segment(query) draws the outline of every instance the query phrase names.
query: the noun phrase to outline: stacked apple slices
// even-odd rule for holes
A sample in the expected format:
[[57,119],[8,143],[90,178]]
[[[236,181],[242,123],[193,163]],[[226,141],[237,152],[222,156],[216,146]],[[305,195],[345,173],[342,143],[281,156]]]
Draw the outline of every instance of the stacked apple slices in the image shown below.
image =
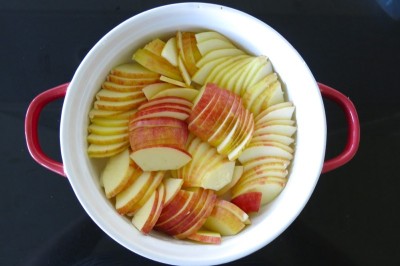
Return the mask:
[[254,123],[253,114],[246,109],[243,105],[240,97],[232,92],[221,88],[211,83],[207,83],[200,91],[197,97],[194,101],[194,105],[191,113],[188,119],[189,126],[189,130],[204,141],[208,142],[213,146],[217,148],[218,153],[227,156],[229,160],[233,161],[238,158],[241,152],[249,141],[253,133],[254,127]]
[[129,146],[128,125],[130,116],[134,113],[135,108],[147,100],[142,90],[143,87],[159,80],[159,74],[153,72],[148,70],[137,63],[133,62],[120,65],[112,69],[103,84],[101,89],[97,93],[93,106],[89,113],[90,123],[88,128],[89,134],[87,138],[89,144],[88,153],[90,157],[108,157],[117,154]]
[[293,157],[294,150],[292,147],[294,140],[293,136],[297,128],[292,118],[295,108],[291,102],[285,102],[271,106],[255,117],[255,130],[251,140],[238,159],[244,167],[243,173],[239,180],[232,189],[233,202],[243,209],[254,211],[258,210],[257,206],[253,207],[248,206],[250,202],[254,204],[255,198],[259,198],[258,200],[261,206],[270,202],[279,195],[287,183],[288,167]]
[[131,157],[140,168],[145,171],[172,170],[179,169],[190,161],[192,157],[186,150],[186,142],[189,134],[187,124],[185,120],[190,116],[192,103],[185,99],[177,97],[164,97],[160,98],[156,98],[145,103],[140,106],[137,111],[131,118],[129,124],[129,130],[130,146],[132,150]]

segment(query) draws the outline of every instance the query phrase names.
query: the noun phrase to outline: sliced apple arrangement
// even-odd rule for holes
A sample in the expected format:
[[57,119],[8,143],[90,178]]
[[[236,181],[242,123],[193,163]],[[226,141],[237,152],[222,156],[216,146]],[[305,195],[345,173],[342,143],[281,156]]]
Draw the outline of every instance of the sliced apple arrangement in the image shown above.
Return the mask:
[[117,212],[130,219],[135,227],[144,234],[148,234],[153,230],[165,233],[177,239],[185,239],[202,243],[219,244],[224,236],[236,235],[252,222],[250,217],[260,211],[261,207],[271,202],[281,193],[287,182],[290,164],[294,154],[295,134],[297,129],[294,117],[295,106],[286,100],[278,75],[273,70],[272,64],[265,55],[255,56],[248,54],[218,32],[210,31],[196,33],[180,31],[166,41],[156,38],[133,53],[132,61],[112,68],[95,97],[93,106],[89,113],[90,122],[88,126],[88,156],[94,158],[108,158],[101,173],[100,182],[104,188],[105,194],[115,206]]

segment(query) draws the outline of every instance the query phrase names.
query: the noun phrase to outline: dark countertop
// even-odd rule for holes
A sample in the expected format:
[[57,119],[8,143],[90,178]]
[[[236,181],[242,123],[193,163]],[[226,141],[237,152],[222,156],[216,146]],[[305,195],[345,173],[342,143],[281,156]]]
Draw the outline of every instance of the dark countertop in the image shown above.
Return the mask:
[[[289,228],[270,244],[257,252],[231,265],[400,265],[400,192],[400,181],[397,166],[400,156],[400,21],[390,18],[373,0],[309,1],[305,3],[297,0],[265,1],[214,1],[247,12],[267,23],[278,31],[297,49],[309,66],[317,80],[337,89],[349,97],[357,107],[361,126],[361,141],[358,153],[350,163],[336,170],[322,175],[312,196],[304,210]],[[111,259],[110,253],[125,263],[119,265],[158,265],[128,251],[105,235],[88,217],[75,196],[67,180],[39,166],[30,157],[24,139],[24,116],[29,103],[40,92],[70,80],[83,57],[100,38],[115,26],[137,13],[170,1],[62,1],[30,1],[20,0],[0,3],[1,43],[0,55],[2,67],[0,75],[2,83],[0,113],[2,132],[0,142],[3,158],[0,163],[2,174],[0,213],[1,234],[0,265],[71,265],[86,258],[94,258],[105,261]],[[61,160],[58,138],[62,99],[47,106],[41,117],[39,131],[43,149],[54,158]],[[346,126],[341,109],[325,100],[328,124],[327,159],[339,153],[345,142]],[[108,265],[117,265],[109,261]]]

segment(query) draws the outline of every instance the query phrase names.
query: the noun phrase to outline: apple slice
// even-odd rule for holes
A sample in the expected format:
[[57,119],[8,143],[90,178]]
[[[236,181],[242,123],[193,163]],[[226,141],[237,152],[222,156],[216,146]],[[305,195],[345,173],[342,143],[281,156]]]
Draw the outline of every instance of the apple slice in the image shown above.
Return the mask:
[[166,89],[175,87],[175,85],[169,83],[161,82],[157,82],[159,83],[155,83],[144,86],[142,90],[146,98],[149,100],[155,95],[159,92]]
[[144,48],[145,49],[155,54],[156,55],[161,56],[163,50],[165,45],[165,42],[157,38],[153,40],[145,45]]
[[244,223],[249,221],[249,215],[243,210],[233,203],[229,201],[222,199],[217,199],[215,206],[217,206],[225,209],[235,215],[241,221]]
[[237,206],[246,213],[258,212],[261,206],[262,193],[257,191],[252,191],[254,192],[248,192],[241,194],[238,196],[232,199],[231,202]]
[[108,90],[120,92],[139,92],[143,89],[142,88],[146,86],[145,84],[139,85],[123,85],[108,81],[104,81],[101,87]]
[[147,118],[132,120],[129,125],[129,131],[133,131],[136,129],[144,127],[161,127],[159,126],[168,127],[183,128],[187,128],[187,124],[183,121],[175,118],[167,117],[154,117],[152,118]]
[[184,62],[182,58],[183,55],[180,55],[178,58],[178,69],[180,70],[182,78],[183,78],[184,83],[186,86],[190,86],[192,81],[191,80],[191,76],[186,67]]
[[254,121],[252,113],[251,113],[247,110],[245,110],[247,118],[244,122],[243,130],[240,133],[240,138],[238,138],[236,142],[234,142],[230,151],[228,154],[228,159],[232,161],[237,159],[242,151],[244,149],[251,139],[254,131]]
[[113,127],[97,125],[95,124],[90,124],[88,128],[88,132],[91,133],[98,135],[111,136],[113,136],[121,134],[128,133],[128,127],[126,126]]
[[129,180],[130,176],[133,174],[134,168],[130,166],[129,150],[125,148],[125,150],[118,154],[109,158],[102,173],[100,178],[102,183],[104,187],[107,198],[111,198],[118,194],[124,186]]
[[110,73],[113,75],[121,77],[137,79],[154,78],[158,79],[160,75],[157,73],[150,71],[142,66],[138,64],[135,62],[130,62],[132,63],[127,63],[119,65],[111,70]]
[[97,100],[110,101],[127,101],[139,98],[143,98],[144,97],[144,93],[139,91],[135,92],[121,92],[103,89],[102,89],[96,94],[96,98]]
[[101,126],[110,127],[117,127],[128,126],[129,124],[129,119],[109,119],[100,117],[96,117],[91,119],[91,123]]
[[248,182],[238,190],[238,192],[234,194],[233,198],[248,192],[262,192],[261,206],[269,203],[277,197],[282,191],[286,185],[287,179],[271,178],[266,177],[264,178],[256,179],[250,182]]
[[258,59],[258,63],[255,67],[257,68],[252,70],[250,73],[251,74],[247,76],[241,85],[242,90],[238,94],[243,95],[247,89],[251,87],[255,84],[257,83],[265,77],[272,73],[273,73],[272,65],[268,58],[265,56],[258,56],[257,59]]
[[135,215],[137,211],[143,207],[150,198],[154,192],[158,189],[165,175],[165,171],[159,171],[154,174],[154,177],[151,183],[148,187],[145,193],[139,201],[137,202],[132,206],[127,214],[128,216]]
[[193,101],[196,96],[197,96],[198,92],[198,90],[190,88],[170,88],[161,91],[154,95],[151,99],[166,97],[177,97],[185,99],[189,101]]
[[[160,82],[161,81],[172,84],[178,87],[187,87],[187,84],[184,82],[183,77],[182,78],[183,81],[175,80],[177,79],[170,78],[166,76],[162,75],[160,78]],[[179,63],[179,60],[178,61]]]
[[119,214],[124,214],[129,213],[129,212],[133,205],[137,203],[143,196],[152,182],[154,175],[153,173],[146,171],[136,178],[136,179],[131,185],[116,195],[116,199],[115,206]]
[[236,48],[227,48],[225,49],[220,49],[211,51],[201,58],[196,64],[197,67],[200,68],[202,67],[209,62],[214,61],[212,60],[218,59],[224,57],[240,55],[246,54],[241,50]]
[[208,84],[204,86],[200,89],[198,94],[194,100],[193,99],[193,103],[192,112],[190,117],[188,120],[189,123],[195,119],[210,103],[213,98],[217,96],[218,96],[219,91],[220,92],[215,84],[209,83]]
[[206,40],[197,43],[197,46],[202,56],[203,56],[209,52],[215,50],[219,49],[232,48],[236,48],[230,41],[221,39],[219,38],[214,38]]
[[275,134],[269,133],[264,133],[266,134],[261,134],[253,135],[252,140],[250,141],[254,142],[269,141],[278,142],[289,146],[290,145],[293,143],[294,143],[294,138],[282,135]]
[[291,160],[293,159],[293,155],[289,152],[279,147],[272,145],[269,146],[266,145],[262,146],[257,146],[246,148],[241,154],[238,159],[242,164],[255,159],[257,158],[269,156],[282,158],[284,159]]
[[170,233],[174,238],[179,239],[184,239],[198,231],[204,224],[207,218],[211,213],[214,207],[217,198],[213,190],[203,190],[202,196],[199,200],[197,205],[193,209],[189,216],[175,227]]
[[131,154],[131,158],[145,171],[175,170],[183,166],[188,163],[191,159],[191,155],[184,150],[173,146],[171,147],[166,145],[164,146],[150,146],[136,151]]
[[290,163],[290,161],[289,160],[277,157],[265,156],[267,157],[260,157],[253,160],[248,161],[243,164],[244,169],[242,170],[247,171],[253,168],[266,164],[272,164],[276,163],[282,165],[283,168],[281,169],[286,169]]
[[139,110],[152,106],[163,103],[169,103],[167,104],[174,103],[182,105],[183,105],[191,109],[193,105],[192,102],[186,99],[180,98],[182,97],[167,96],[166,97],[158,98],[153,99],[140,105],[138,108],[138,110]]
[[207,230],[199,230],[193,234],[188,236],[187,239],[206,244],[220,244],[221,242],[222,237],[221,236],[219,233]]
[[273,178],[277,177],[280,178],[286,178],[289,172],[285,169],[278,169],[272,168],[276,166],[264,165],[261,167],[252,169],[244,173],[238,182],[237,182],[236,186],[243,186],[248,182],[258,179],[266,177]]
[[168,117],[175,118],[181,120],[185,120],[189,117],[190,113],[190,111],[185,109],[173,107],[167,107],[159,106],[155,108],[148,108],[150,109],[145,108],[137,112],[131,121],[135,121],[139,119],[149,118],[160,117]]
[[296,131],[297,129],[297,127],[293,125],[289,125],[275,124],[277,125],[272,125],[261,127],[255,130],[253,135],[270,134],[274,134],[281,135],[289,137],[292,137]]
[[148,100],[144,97],[140,97],[132,100],[126,101],[110,101],[96,100],[93,106],[97,109],[107,110],[112,111],[127,111],[135,108],[139,106],[139,105]]
[[219,85],[219,86],[234,92],[236,93],[233,89],[234,85],[236,84],[238,79],[242,76],[243,72],[247,72],[247,67],[253,63],[254,59],[254,57],[245,57],[241,59],[236,61],[229,66],[224,69],[223,69],[217,74],[215,76],[212,80],[214,82]]
[[270,106],[275,104],[284,102],[283,93],[281,86],[279,81],[275,81],[257,97],[249,108],[254,114],[256,116],[261,112],[266,109]]
[[227,161],[225,161],[212,169],[208,170],[204,175],[201,180],[201,187],[208,189],[218,190],[222,188],[231,182],[232,180],[233,175],[235,166],[235,162]]
[[[200,55],[200,51],[198,50],[196,38],[195,37],[195,33],[191,32],[181,32],[181,48],[180,53],[187,70],[190,76],[193,76],[194,74],[197,70],[196,62],[197,62],[196,54]],[[179,41],[179,39],[177,36],[177,41]],[[179,31],[178,34],[176,35],[179,35]]]
[[217,196],[221,196],[227,193],[238,181],[242,175],[243,173],[244,167],[242,166],[238,165],[236,166],[235,166],[231,182],[227,184],[216,192]]
[[239,55],[230,57],[220,63],[211,70],[208,75],[205,81],[205,85],[206,84],[210,82],[214,82],[220,73],[225,71],[226,69],[231,67],[236,62],[243,60],[247,58],[251,58],[251,56],[244,54],[246,55]]
[[227,60],[235,57],[239,55],[233,55],[231,56],[226,56],[218,58],[215,59],[203,64],[196,72],[192,77],[192,81],[198,84],[202,85],[206,84],[206,81],[208,77],[215,67],[216,67]]
[[178,66],[178,50],[176,42],[176,37],[171,37],[173,38],[168,39],[161,53],[161,56],[167,60],[170,64],[176,67]]
[[153,53],[145,49],[138,49],[134,54],[132,58],[133,59],[140,64],[146,68],[162,75],[182,82],[182,78],[179,69],[169,63],[169,61],[164,58]]
[[245,226],[245,225],[236,215],[229,211],[225,208],[220,207],[217,205],[215,205],[211,213],[208,217],[206,221],[203,226],[208,229],[219,233],[223,236],[230,236],[238,234]]
[[119,143],[129,141],[129,134],[127,133],[118,134],[114,135],[101,135],[95,134],[91,133],[93,134],[89,134],[87,138],[88,143],[93,144],[107,145],[110,144]]
[[163,181],[165,188],[166,191],[165,200],[164,204],[167,205],[171,202],[181,188],[183,183],[183,179],[177,178],[165,178]]
[[229,39],[228,39],[220,33],[215,31],[203,31],[205,32],[200,32],[195,34],[196,41],[199,43],[207,40],[214,39],[220,39],[229,42]]
[[159,81],[159,78],[145,78],[137,79],[121,77],[114,75],[110,75],[112,74],[108,75],[106,80],[120,85],[131,86],[145,85],[154,83]]
[[[260,124],[266,122],[274,120],[288,120],[292,119],[295,107],[293,106],[287,106],[289,107],[285,107],[263,113],[263,112],[256,118],[256,122]],[[264,110],[267,111],[268,109]]]
[[242,92],[242,96],[245,108],[250,108],[253,104],[256,99],[266,90],[268,90],[269,86],[278,80],[278,77],[276,73],[272,73],[264,77],[258,82],[249,87],[246,88],[244,92]]
[[160,231],[166,232],[170,228],[174,226],[178,223],[189,213],[191,208],[197,201],[199,194],[193,191],[179,190],[175,197],[167,204],[165,205],[157,222],[155,228]]

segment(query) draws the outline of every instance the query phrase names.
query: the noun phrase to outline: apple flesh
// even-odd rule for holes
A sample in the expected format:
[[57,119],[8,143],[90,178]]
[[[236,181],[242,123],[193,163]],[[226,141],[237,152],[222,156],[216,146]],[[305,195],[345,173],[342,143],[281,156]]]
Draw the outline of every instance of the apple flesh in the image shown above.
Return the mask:
[[262,193],[257,191],[251,191],[253,192],[248,192],[241,194],[238,196],[232,199],[231,202],[237,206],[242,210],[247,213],[259,212],[261,205]]
[[158,79],[160,75],[147,69],[135,62],[130,62],[132,63],[127,63],[119,65],[111,70],[110,73],[113,75],[121,77],[137,79],[150,78],[154,78]]

